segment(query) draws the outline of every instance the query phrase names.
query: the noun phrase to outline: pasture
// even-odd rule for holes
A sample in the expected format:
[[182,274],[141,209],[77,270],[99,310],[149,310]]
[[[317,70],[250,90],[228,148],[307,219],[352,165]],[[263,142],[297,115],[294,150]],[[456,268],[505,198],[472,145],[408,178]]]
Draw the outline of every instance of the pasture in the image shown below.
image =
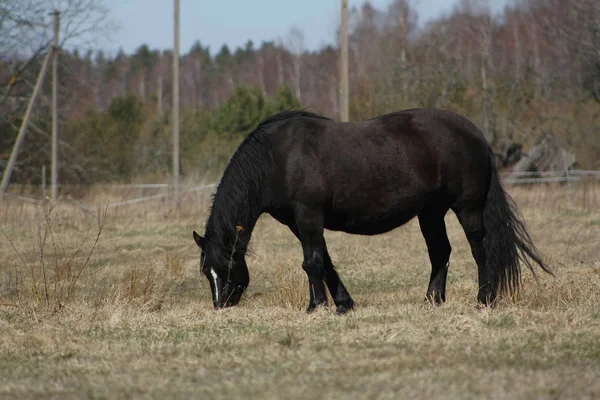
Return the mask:
[[[354,312],[337,316],[334,307],[307,314],[308,290],[300,245],[288,229],[268,216],[261,217],[253,234],[249,257],[250,285],[238,307],[213,311],[208,282],[199,272],[199,251],[192,238],[192,230],[203,231],[210,200],[208,191],[185,195],[179,212],[169,202],[157,201],[111,209],[100,220],[102,233],[87,263],[98,229],[98,218],[66,203],[44,213],[40,207],[8,200],[0,205],[0,398],[193,398],[210,399],[265,398],[537,398],[600,398],[600,215],[598,186],[576,191],[571,206],[567,201],[567,189],[560,186],[509,187],[535,242],[556,275],[555,279],[538,269],[538,282],[525,270],[523,290],[515,302],[504,301],[495,309],[477,310],[477,270],[462,229],[451,211],[446,218],[452,250],[447,303],[439,308],[423,303],[431,267],[417,219],[387,234],[369,237],[326,232],[328,247],[337,270],[358,305]],[[101,192],[88,194],[87,203],[103,204],[120,200]]]

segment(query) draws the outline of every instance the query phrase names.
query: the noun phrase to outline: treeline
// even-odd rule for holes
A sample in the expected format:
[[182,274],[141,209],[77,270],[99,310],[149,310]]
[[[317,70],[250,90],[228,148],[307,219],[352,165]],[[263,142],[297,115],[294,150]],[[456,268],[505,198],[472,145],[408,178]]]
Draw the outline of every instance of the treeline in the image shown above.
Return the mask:
[[[350,62],[351,120],[358,120],[409,107],[435,107],[453,110],[470,118],[482,128],[501,159],[510,147],[521,144],[526,149],[546,133],[559,137],[576,156],[581,168],[597,168],[600,157],[600,59],[600,2],[593,0],[520,0],[505,8],[501,15],[491,15],[483,1],[462,0],[452,12],[419,28],[415,11],[407,0],[395,0],[385,9],[377,9],[368,2],[351,11]],[[198,41],[181,59],[182,173],[221,169],[236,143],[265,115],[295,104],[336,119],[338,114],[338,47],[329,46],[316,51],[305,50],[302,33],[294,28],[284,39],[255,46],[252,42],[234,50],[224,46],[214,54]],[[143,179],[168,173],[170,164],[171,52],[154,50],[143,44],[133,55],[120,52],[112,58],[98,51],[62,53],[61,64],[62,167],[71,180],[82,181]],[[0,154],[10,151],[19,117],[37,71],[33,67],[12,83],[11,102],[1,131]],[[19,180],[36,179],[40,172],[35,163],[44,159],[48,128],[47,107],[42,106],[36,116],[38,130],[19,163]]]
[[[137,95],[127,94],[113,99],[106,110],[89,109],[84,115],[69,121],[63,121],[60,130],[60,141],[61,182],[85,184],[115,181],[131,181],[161,182],[172,172],[172,130],[170,113],[158,114],[151,104],[145,104]],[[256,89],[238,87],[223,105],[216,110],[203,109],[183,111],[180,122],[181,170],[187,172],[190,178],[214,178],[226,165],[230,156],[240,142],[263,119],[275,113],[299,107],[299,104],[287,88],[282,86],[273,96],[265,97]],[[13,174],[15,182],[40,183],[42,166],[50,164],[50,136],[44,133],[51,130],[51,120],[49,116],[38,116],[29,135],[30,139],[23,144],[20,166]],[[11,127],[4,125],[0,129],[9,131]],[[9,146],[10,142],[6,141],[0,145]],[[16,121],[12,128],[19,125],[21,121]]]

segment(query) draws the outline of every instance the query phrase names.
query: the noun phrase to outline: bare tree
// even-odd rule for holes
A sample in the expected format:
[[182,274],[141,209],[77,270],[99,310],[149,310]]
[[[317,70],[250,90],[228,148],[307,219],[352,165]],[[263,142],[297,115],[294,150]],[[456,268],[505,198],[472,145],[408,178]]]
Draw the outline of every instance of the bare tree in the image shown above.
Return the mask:
[[41,48],[46,48],[50,43],[52,36],[52,19],[49,15],[52,11],[57,10],[61,13],[61,46],[90,48],[97,44],[99,40],[110,34],[115,27],[113,20],[109,17],[108,0],[0,0],[0,56],[5,57],[26,56],[36,52]]
[[399,81],[399,85],[401,89],[401,104],[406,107],[410,103],[409,96],[409,90],[410,72],[408,62],[409,40],[417,28],[417,16],[416,12],[411,5],[412,1],[406,0],[394,0],[388,8],[387,16],[388,16],[387,26],[390,33],[391,42],[388,46],[389,50],[388,52],[395,60],[390,60],[397,70],[394,74]]
[[600,2],[597,0],[566,0],[565,5],[568,9],[568,13],[561,14],[551,21],[547,19],[542,20],[543,25],[546,30],[560,37],[577,46],[581,54],[592,70],[591,83],[592,92],[596,100],[600,103]]
[[98,40],[112,31],[115,25],[109,17],[109,11],[107,5],[108,0],[0,0],[0,60],[4,62],[6,67],[8,82],[0,81],[0,85],[4,86],[4,95],[0,101],[0,106],[9,95],[11,89],[23,79],[28,79],[30,84],[35,78],[27,75],[27,71],[34,67],[41,54],[46,52],[50,45],[52,34],[52,17],[48,14],[57,9],[61,14],[61,30],[60,35],[62,47],[91,47]]
[[[108,34],[113,26],[112,21],[108,16],[107,0],[0,0],[0,61],[3,65],[0,69],[0,122],[5,123],[22,114],[31,95],[42,55],[48,52],[53,35],[53,20],[50,14],[56,10],[60,12],[62,21],[60,36],[62,40],[60,46],[73,48],[79,46],[91,47],[103,34]],[[81,67],[73,63],[65,63],[61,60],[65,69],[71,72],[72,67]],[[50,104],[42,91],[40,98],[42,105]],[[81,76],[77,70],[64,82],[75,76]],[[17,169],[19,169],[21,162],[17,162]],[[84,80],[88,77],[82,76]]]
[[292,27],[289,32],[288,36],[284,41],[286,49],[292,54],[293,60],[293,84],[294,94],[299,101],[302,101],[301,80],[301,66],[303,53],[305,49],[304,38],[303,32],[298,27]]
[[483,98],[482,111],[483,127],[483,131],[493,145],[496,140],[495,130],[493,126],[492,106],[493,100],[493,90],[489,77],[490,73],[493,32],[493,21],[488,0],[476,2],[472,0],[461,0],[461,6],[466,14],[470,15],[472,22],[468,28],[470,33],[479,46],[481,90]]

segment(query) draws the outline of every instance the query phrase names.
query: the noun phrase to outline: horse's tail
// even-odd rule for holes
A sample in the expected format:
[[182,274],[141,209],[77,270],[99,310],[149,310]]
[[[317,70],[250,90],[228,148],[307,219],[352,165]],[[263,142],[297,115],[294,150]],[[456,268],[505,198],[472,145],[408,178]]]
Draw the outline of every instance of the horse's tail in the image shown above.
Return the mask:
[[552,271],[543,261],[528,232],[522,217],[518,211],[513,199],[505,192],[501,184],[499,174],[494,162],[494,156],[490,151],[490,178],[486,200],[483,211],[483,222],[485,234],[483,243],[486,256],[485,268],[487,269],[492,291],[498,294],[507,294],[511,296],[518,293],[521,283],[521,276],[520,261],[526,264],[535,276],[534,264],[539,265],[543,271],[553,275]]

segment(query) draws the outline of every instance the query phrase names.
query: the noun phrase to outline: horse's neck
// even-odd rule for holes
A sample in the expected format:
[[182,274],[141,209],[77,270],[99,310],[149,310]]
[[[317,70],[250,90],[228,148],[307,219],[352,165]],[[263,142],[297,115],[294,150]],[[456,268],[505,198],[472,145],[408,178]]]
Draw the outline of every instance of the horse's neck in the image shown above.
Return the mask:
[[221,242],[226,245],[241,241],[245,250],[253,229],[264,208],[264,186],[268,180],[269,164],[265,158],[268,150],[258,143],[251,143],[241,147],[233,157],[225,172],[214,199],[212,215],[208,222],[215,224],[216,232],[222,235]]
[[[214,200],[212,214],[209,219],[207,229],[214,234],[214,240],[221,243],[227,247],[231,246],[235,247],[236,251],[241,251],[245,253],[253,230],[258,219],[262,213],[263,204],[260,202],[256,204],[242,197],[234,196],[228,199],[235,199],[235,202],[227,201],[219,201],[219,195]],[[227,198],[226,193],[221,193],[221,198]]]

